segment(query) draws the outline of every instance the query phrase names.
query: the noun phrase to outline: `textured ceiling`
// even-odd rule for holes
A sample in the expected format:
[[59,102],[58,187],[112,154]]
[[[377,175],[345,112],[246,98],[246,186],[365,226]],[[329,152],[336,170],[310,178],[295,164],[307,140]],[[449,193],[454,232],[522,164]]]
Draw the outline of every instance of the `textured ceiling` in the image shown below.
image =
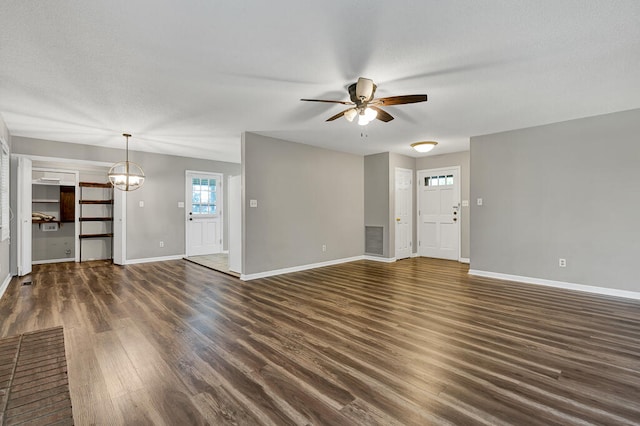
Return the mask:
[[[415,155],[408,144],[421,140],[440,141],[432,155],[468,149],[468,137],[640,107],[640,0],[511,1],[346,1],[160,1],[156,0],[64,1],[3,0],[0,5],[0,111],[13,135],[123,148],[122,132],[132,132],[131,149],[240,162],[240,133],[246,131],[363,155],[386,151]],[[341,105],[299,102],[300,97],[348,99],[346,87],[360,76],[371,78],[378,84],[377,96],[428,93],[429,102],[385,108],[397,119],[389,123],[375,121],[364,128],[342,119],[327,124],[324,120],[343,109]]]

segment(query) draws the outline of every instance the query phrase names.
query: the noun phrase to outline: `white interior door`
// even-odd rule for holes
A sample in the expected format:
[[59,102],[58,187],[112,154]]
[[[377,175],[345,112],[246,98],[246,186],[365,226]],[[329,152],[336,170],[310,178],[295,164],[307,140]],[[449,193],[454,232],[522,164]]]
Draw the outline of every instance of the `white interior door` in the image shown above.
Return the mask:
[[398,260],[410,257],[412,250],[412,179],[413,171],[409,169],[395,168],[395,175],[395,256]]
[[242,274],[242,240],[241,227],[242,219],[241,180],[241,175],[229,177],[228,207],[227,212],[229,233],[228,238],[229,254],[228,258],[229,262],[229,270]]
[[17,228],[18,234],[17,263],[18,275],[23,276],[31,273],[32,269],[32,171],[32,163],[31,159],[24,157],[18,157],[17,181],[18,197],[17,201],[19,224]]
[[460,230],[459,167],[453,168],[425,170],[418,172],[418,218],[419,248],[418,252],[420,256],[455,260],[459,259]]
[[222,251],[222,205],[223,195],[222,191],[223,183],[223,174],[186,171],[186,256],[192,256],[218,253]]

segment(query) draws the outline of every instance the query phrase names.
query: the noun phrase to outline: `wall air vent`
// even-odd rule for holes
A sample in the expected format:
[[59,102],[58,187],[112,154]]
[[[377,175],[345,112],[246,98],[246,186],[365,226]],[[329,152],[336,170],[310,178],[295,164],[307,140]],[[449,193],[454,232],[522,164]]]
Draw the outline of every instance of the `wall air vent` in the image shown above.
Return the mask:
[[384,255],[384,226],[365,226],[365,254],[372,255],[377,255],[381,256]]

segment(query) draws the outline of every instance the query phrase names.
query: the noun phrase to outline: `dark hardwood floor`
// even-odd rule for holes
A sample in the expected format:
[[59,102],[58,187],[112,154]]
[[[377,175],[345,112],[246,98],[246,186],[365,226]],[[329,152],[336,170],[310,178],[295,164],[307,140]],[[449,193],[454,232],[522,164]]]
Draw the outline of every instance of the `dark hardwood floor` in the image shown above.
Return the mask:
[[186,261],[175,261],[119,267],[104,263],[41,265],[34,268],[31,287],[15,279],[0,302],[0,337],[63,325],[75,424],[156,424],[179,425],[204,424],[331,424],[335,425],[454,424],[640,424],[640,302],[467,276],[468,266],[453,262],[415,258],[391,264],[363,261],[245,282]]

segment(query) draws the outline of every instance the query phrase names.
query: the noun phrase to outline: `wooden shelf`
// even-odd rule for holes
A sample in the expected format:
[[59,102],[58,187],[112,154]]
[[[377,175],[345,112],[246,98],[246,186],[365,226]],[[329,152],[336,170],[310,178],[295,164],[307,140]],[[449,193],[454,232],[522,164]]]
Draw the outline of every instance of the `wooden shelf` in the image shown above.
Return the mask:
[[83,234],[79,235],[79,239],[94,238],[113,237],[113,233],[103,233],[99,234]]
[[84,187],[104,188],[112,188],[112,187],[111,183],[106,183],[86,182],[81,182],[80,181],[79,186]]
[[32,218],[32,223],[35,224],[39,224],[54,223],[61,224],[62,222],[58,220],[33,220]]
[[113,204],[113,200],[81,200],[80,199],[79,204],[104,204],[108,205],[109,204]]
[[[80,228],[79,240],[102,238],[111,238],[111,258],[113,259],[114,244],[113,237],[114,224],[113,221],[114,189],[111,183],[91,182],[79,182],[80,196],[79,202],[80,206],[80,216],[79,218]],[[95,208],[85,207],[88,205],[96,205],[111,206],[111,208]],[[79,254],[80,260],[82,263],[82,251],[83,243],[79,244]],[[86,225],[87,221],[97,224],[93,226]],[[87,233],[87,229],[83,226],[87,226],[92,233]],[[89,213],[89,216],[83,217],[83,213]],[[85,198],[91,193],[90,199]],[[109,200],[104,198],[109,196]]]

